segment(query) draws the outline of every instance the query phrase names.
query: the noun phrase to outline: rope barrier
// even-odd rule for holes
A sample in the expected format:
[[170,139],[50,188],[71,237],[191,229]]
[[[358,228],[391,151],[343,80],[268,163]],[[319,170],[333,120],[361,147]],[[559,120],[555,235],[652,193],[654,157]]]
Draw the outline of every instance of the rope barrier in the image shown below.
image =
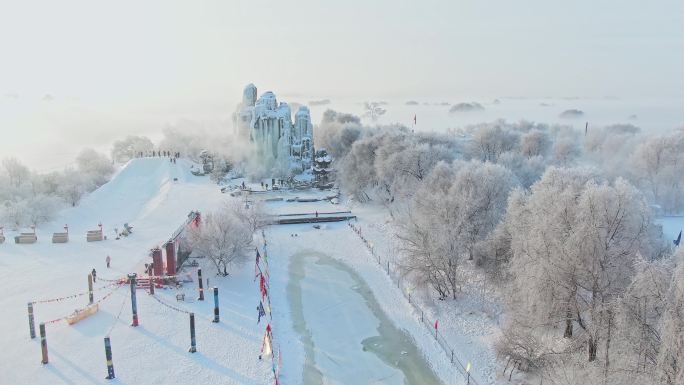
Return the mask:
[[124,295],[124,297],[121,306],[117,315],[112,325],[108,331],[107,330],[106,336],[109,336],[115,327],[119,320],[125,305],[128,299],[128,296]]
[[[89,294],[89,290],[84,292],[82,292],[63,297],[54,298],[50,299],[45,299],[33,301],[31,302],[32,304],[49,303],[62,301],[75,298]],[[93,292],[102,290],[111,287],[116,286],[121,284],[117,282],[118,283],[114,283],[93,289]]]
[[[455,350],[447,342],[443,334],[436,331],[435,334],[435,339],[448,357],[451,353],[451,359],[455,369],[461,372],[464,377],[468,377],[470,382],[476,385],[480,385],[473,375],[468,373],[469,371],[459,358],[455,354]],[[365,245],[367,250],[370,254],[378,259],[378,263],[380,264],[380,257],[376,254],[371,242],[365,238],[360,227],[348,222],[349,228],[354,232]],[[409,296],[409,303],[413,308],[423,312],[421,308],[416,304],[411,302]],[[426,327],[430,328],[430,322],[427,322],[420,320]],[[388,260],[387,271],[388,277],[392,278],[389,272],[389,262]],[[401,291],[405,298],[406,298],[405,294],[402,289]]]
[[[103,302],[116,292],[120,287],[121,286],[119,286],[98,300],[93,303],[94,304],[99,304]],[[49,324],[56,323],[67,318],[69,315],[65,316],[64,316],[44,322],[45,324]]]
[[178,312],[186,314],[190,314],[192,312],[186,311],[188,310],[181,309],[172,305],[168,304],[164,302],[155,295],[151,295],[151,297],[164,306],[168,307],[169,308]]

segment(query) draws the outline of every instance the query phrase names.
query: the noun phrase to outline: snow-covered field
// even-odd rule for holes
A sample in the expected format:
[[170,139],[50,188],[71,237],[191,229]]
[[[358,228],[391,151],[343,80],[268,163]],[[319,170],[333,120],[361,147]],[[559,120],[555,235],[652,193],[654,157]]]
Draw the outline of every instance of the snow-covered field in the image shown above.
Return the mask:
[[[3,294],[0,298],[0,306],[5,312],[1,324],[4,332],[0,334],[0,384],[78,384],[107,383],[103,337],[110,332],[117,380],[113,383],[140,384],[175,384],[198,383],[233,384],[268,384],[270,364],[256,359],[261,345],[262,325],[256,325],[254,305],[259,295],[249,268],[238,269],[228,278],[216,278],[208,267],[204,274],[219,288],[222,313],[221,324],[212,323],[213,306],[210,295],[207,301],[175,302],[175,290],[157,290],[157,297],[165,302],[196,314],[198,353],[189,354],[189,315],[163,306],[139,288],[137,296],[140,327],[131,327],[130,293],[128,287],[122,287],[100,304],[98,313],[70,327],[63,321],[46,325],[50,364],[41,366],[40,339],[30,340],[26,308],[28,301],[67,296],[87,290],[87,274],[95,267],[100,278],[116,278],[130,272],[142,273],[149,249],[164,242],[184,220],[190,210],[210,210],[227,198],[205,178],[196,178],[189,173],[189,164],[183,160],[174,165],[163,159],[137,159],[132,161],[110,182],[86,198],[78,207],[66,210],[52,223],[38,228],[38,244],[16,246],[9,235],[6,243],[0,245],[0,285]],[[64,316],[88,303],[87,295],[78,298],[35,306],[36,324]],[[98,221],[102,223],[109,240],[86,244],[85,231],[97,228]],[[61,231],[63,224],[68,224],[71,238],[68,244],[50,244],[51,231]],[[126,222],[135,227],[130,237],[112,240],[113,228]],[[190,300],[196,297],[196,282],[182,288]],[[105,289],[94,292],[96,301],[109,292]],[[105,268],[105,255],[112,257],[112,269]],[[96,287],[106,285],[98,280]]]
[[[99,313],[69,327],[64,320],[46,324],[50,364],[40,365],[40,339],[29,339],[26,302],[67,296],[87,291],[87,274],[95,267],[100,278],[115,279],[131,272],[142,273],[150,249],[165,242],[191,210],[210,211],[230,198],[205,178],[190,175],[190,163],[183,160],[174,165],[163,159],[134,159],[108,183],[85,198],[80,205],[63,211],[56,220],[37,229],[38,244],[17,245],[12,242],[13,232],[0,248],[1,307],[6,313],[0,326],[8,332],[0,334],[0,346],[7,347],[0,354],[0,383],[72,384],[107,383],[103,336],[111,335],[116,383],[143,384],[213,383],[218,384],[273,384],[270,360],[257,360],[266,323],[257,324],[258,285],[254,281],[254,260],[234,269],[228,278],[215,277],[212,266],[203,266],[204,276],[220,289],[221,323],[212,323],[213,305],[208,291],[206,302],[197,301],[196,279],[179,290],[186,294],[186,302],[176,302],[176,289],[157,290],[156,299],[139,288],[137,298],[140,327],[131,327],[130,292],[126,285],[110,293],[109,281],[96,282],[95,300],[101,300]],[[281,384],[436,383],[428,378],[434,374],[443,383],[464,383],[462,377],[396,285],[378,265],[359,238],[346,223],[332,223],[315,230],[312,225],[272,226],[265,231],[269,259],[275,348],[282,351]],[[456,306],[432,303],[425,297],[416,296],[431,318],[440,319],[440,331],[456,349],[456,356],[473,364],[473,374],[480,384],[495,383],[496,361],[490,347],[497,315],[483,311],[476,293],[470,293]],[[384,209],[373,206],[353,208],[359,222],[378,245],[378,250],[390,250]],[[35,305],[36,324],[62,317],[87,303],[87,296]],[[270,213],[346,211],[349,207],[322,202],[277,202],[265,203]],[[187,353],[190,342],[188,312],[196,313],[198,353]],[[85,231],[97,228],[101,222],[109,240],[86,243]],[[51,232],[60,230],[68,223],[71,240],[65,244],[50,244]],[[292,196],[323,197],[325,193],[307,192],[272,192],[254,197]],[[124,222],[134,225],[133,235],[114,241],[114,226],[120,230]],[[112,257],[112,268],[105,268],[105,256]],[[185,269],[195,278],[195,268]]]

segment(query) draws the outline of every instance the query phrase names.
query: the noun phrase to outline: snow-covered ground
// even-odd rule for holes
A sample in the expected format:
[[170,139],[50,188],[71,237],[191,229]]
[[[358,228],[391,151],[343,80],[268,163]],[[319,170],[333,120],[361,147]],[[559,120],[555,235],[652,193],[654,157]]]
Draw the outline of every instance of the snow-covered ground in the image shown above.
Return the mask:
[[[196,312],[197,354],[187,353],[190,342],[188,314],[165,307],[139,288],[137,296],[140,327],[131,327],[130,293],[128,287],[122,287],[100,304],[98,313],[70,327],[63,321],[46,325],[50,364],[40,365],[40,338],[30,340],[26,308],[28,301],[67,296],[87,290],[87,274],[95,267],[100,278],[116,278],[130,272],[141,272],[149,250],[165,241],[184,220],[190,210],[209,211],[228,198],[206,179],[191,176],[186,160],[171,165],[166,159],[134,159],[107,184],[84,199],[79,206],[64,211],[54,222],[37,229],[38,243],[30,245],[15,245],[9,232],[7,241],[0,246],[0,306],[5,313],[0,324],[4,332],[0,333],[0,384],[74,384],[113,383],[104,379],[106,372],[103,337],[110,332],[117,383],[138,384],[176,384],[199,383],[228,384],[270,384],[270,363],[257,360],[264,324],[256,325],[254,308],[259,296],[250,267],[237,268],[229,278],[216,278],[208,267],[204,275],[210,278],[211,284],[219,287],[222,316],[220,324],[212,324],[213,305],[209,294],[206,301],[175,302],[175,290],[157,290],[158,299],[181,309]],[[73,299],[35,306],[36,324],[64,316],[87,303],[87,295]],[[109,240],[89,243],[85,239],[86,230],[97,228],[98,221],[102,223]],[[67,244],[50,244],[51,231],[61,231],[63,224],[68,224],[71,238]],[[113,228],[126,222],[133,225],[133,235],[113,241]],[[196,282],[184,286],[188,300],[196,297]],[[109,291],[105,289],[94,292],[96,302]],[[112,269],[105,268],[105,255],[112,257]],[[97,281],[96,287],[104,286],[105,282]]]
[[[134,159],[107,184],[86,197],[79,206],[64,210],[56,220],[37,229],[38,244],[17,245],[12,242],[13,233],[7,233],[7,241],[0,246],[0,306],[7,311],[0,325],[6,332],[0,334],[0,383],[72,384],[91,383],[168,384],[204,383],[227,384],[273,384],[270,360],[257,360],[266,323],[256,323],[259,296],[252,259],[225,278],[214,276],[212,266],[203,266],[204,276],[220,289],[221,323],[212,323],[213,305],[208,290],[206,302],[196,301],[196,281],[178,289],[186,294],[186,302],[176,302],[176,289],[157,290],[156,299],[139,288],[137,297],[140,327],[131,327],[130,292],[126,285],[102,300],[110,290],[108,281],[96,282],[95,300],[101,300],[99,312],[70,327],[62,320],[46,325],[50,364],[40,365],[40,339],[29,339],[26,304],[30,301],[67,296],[87,290],[87,274],[95,267],[100,278],[113,279],[131,272],[141,273],[150,248],[164,243],[192,210],[211,211],[230,198],[204,177],[190,175],[190,163],[183,159],[174,165],[163,159]],[[272,226],[266,230],[275,348],[282,351],[281,384],[434,383],[438,380],[425,380],[434,374],[443,384],[465,383],[463,378],[395,284],[377,264],[359,238],[346,223],[322,224],[319,230],[310,225]],[[433,304],[427,297],[416,297],[430,317],[440,319],[440,331],[455,348],[456,356],[473,364],[473,374],[480,384],[494,383],[496,362],[489,343],[495,333],[496,311],[483,312],[476,293],[467,293],[461,302]],[[359,222],[378,246],[376,250],[391,252],[385,211],[380,207],[353,207]],[[35,305],[36,323],[61,318],[87,303],[87,296]],[[265,203],[272,214],[342,211],[350,208],[327,202],[276,202]],[[116,381],[104,380],[106,372],[103,337],[111,335]],[[254,200],[276,196],[325,197],[326,192],[272,192],[252,195]],[[189,353],[189,311],[196,314],[198,353]],[[85,231],[97,228],[102,222],[108,241],[86,243]],[[60,230],[68,223],[71,240],[65,244],[50,244],[51,232]],[[121,228],[124,222],[134,226],[133,235],[114,241],[113,227]],[[105,256],[112,257],[112,269],[105,268]],[[195,278],[195,269],[185,269]]]

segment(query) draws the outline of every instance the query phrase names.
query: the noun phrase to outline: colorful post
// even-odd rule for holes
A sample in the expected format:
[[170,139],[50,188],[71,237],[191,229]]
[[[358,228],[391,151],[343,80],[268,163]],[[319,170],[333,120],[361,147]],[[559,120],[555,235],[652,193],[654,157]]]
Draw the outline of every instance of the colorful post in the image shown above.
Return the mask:
[[93,304],[94,300],[93,289],[93,279],[92,274],[88,274],[88,286],[89,300],[89,304]]
[[39,327],[40,334],[41,340],[41,344],[42,358],[41,363],[44,364],[48,364],[48,351],[46,337],[46,333],[45,324],[40,322]]
[[214,296],[214,317],[213,322],[218,324],[219,320],[219,305],[218,292],[218,288],[214,286],[213,290]]
[[193,353],[196,352],[196,345],[195,328],[195,324],[194,313],[190,313],[190,328],[191,346],[189,350],[189,352]]
[[107,367],[107,375],[106,379],[114,379],[115,377],[113,366],[112,355],[111,345],[109,336],[105,336],[104,339],[105,351]]
[[28,304],[28,315],[29,323],[30,337],[31,339],[35,339],[36,335],[35,333],[34,318],[33,305],[30,301]]
[[203,283],[201,269],[198,269],[197,271],[198,277],[199,291],[199,295],[198,300],[203,301],[204,299]]
[[130,286],[131,295],[132,315],[132,322],[131,326],[137,327],[139,325],[138,320],[137,308],[136,293],[136,275],[137,274],[133,273],[128,275]]
[[176,254],[175,243],[172,241],[168,241],[165,246],[166,256],[166,271],[167,275],[172,276],[176,276]]

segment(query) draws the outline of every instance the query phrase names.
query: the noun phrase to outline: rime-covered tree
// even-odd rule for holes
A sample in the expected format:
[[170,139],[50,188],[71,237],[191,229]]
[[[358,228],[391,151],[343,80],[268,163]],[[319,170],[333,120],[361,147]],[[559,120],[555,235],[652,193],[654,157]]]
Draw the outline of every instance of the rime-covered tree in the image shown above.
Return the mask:
[[402,263],[403,271],[418,283],[431,286],[443,298],[450,296],[455,297],[462,283],[457,275],[459,265],[465,259],[471,259],[478,244],[484,241],[497,225],[505,211],[507,198],[510,191],[516,184],[514,176],[504,167],[489,163],[456,161],[452,164],[439,163],[421,184],[409,203],[406,211],[396,220],[400,231],[397,235],[401,241],[404,256]]
[[654,234],[650,209],[641,194],[627,182],[619,179],[612,184],[595,179],[590,170],[550,168],[532,189],[529,195],[516,194],[511,199],[506,220],[513,254],[511,262],[512,285],[509,289],[518,294],[509,298],[509,310],[528,322],[528,327],[543,325],[554,327],[564,324],[563,337],[574,338],[574,327],[582,328],[581,339],[587,350],[589,361],[596,361],[600,342],[604,343],[604,362],[608,367],[611,341],[615,331],[617,305],[635,276],[635,265],[642,255],[652,256],[654,242],[647,240]]
[[217,274],[228,276],[228,266],[242,262],[246,259],[246,253],[252,244],[253,236],[253,228],[240,217],[240,208],[238,203],[229,204],[214,212],[204,215],[201,225],[190,231],[189,238],[193,252],[205,257],[212,261],[216,268]]

